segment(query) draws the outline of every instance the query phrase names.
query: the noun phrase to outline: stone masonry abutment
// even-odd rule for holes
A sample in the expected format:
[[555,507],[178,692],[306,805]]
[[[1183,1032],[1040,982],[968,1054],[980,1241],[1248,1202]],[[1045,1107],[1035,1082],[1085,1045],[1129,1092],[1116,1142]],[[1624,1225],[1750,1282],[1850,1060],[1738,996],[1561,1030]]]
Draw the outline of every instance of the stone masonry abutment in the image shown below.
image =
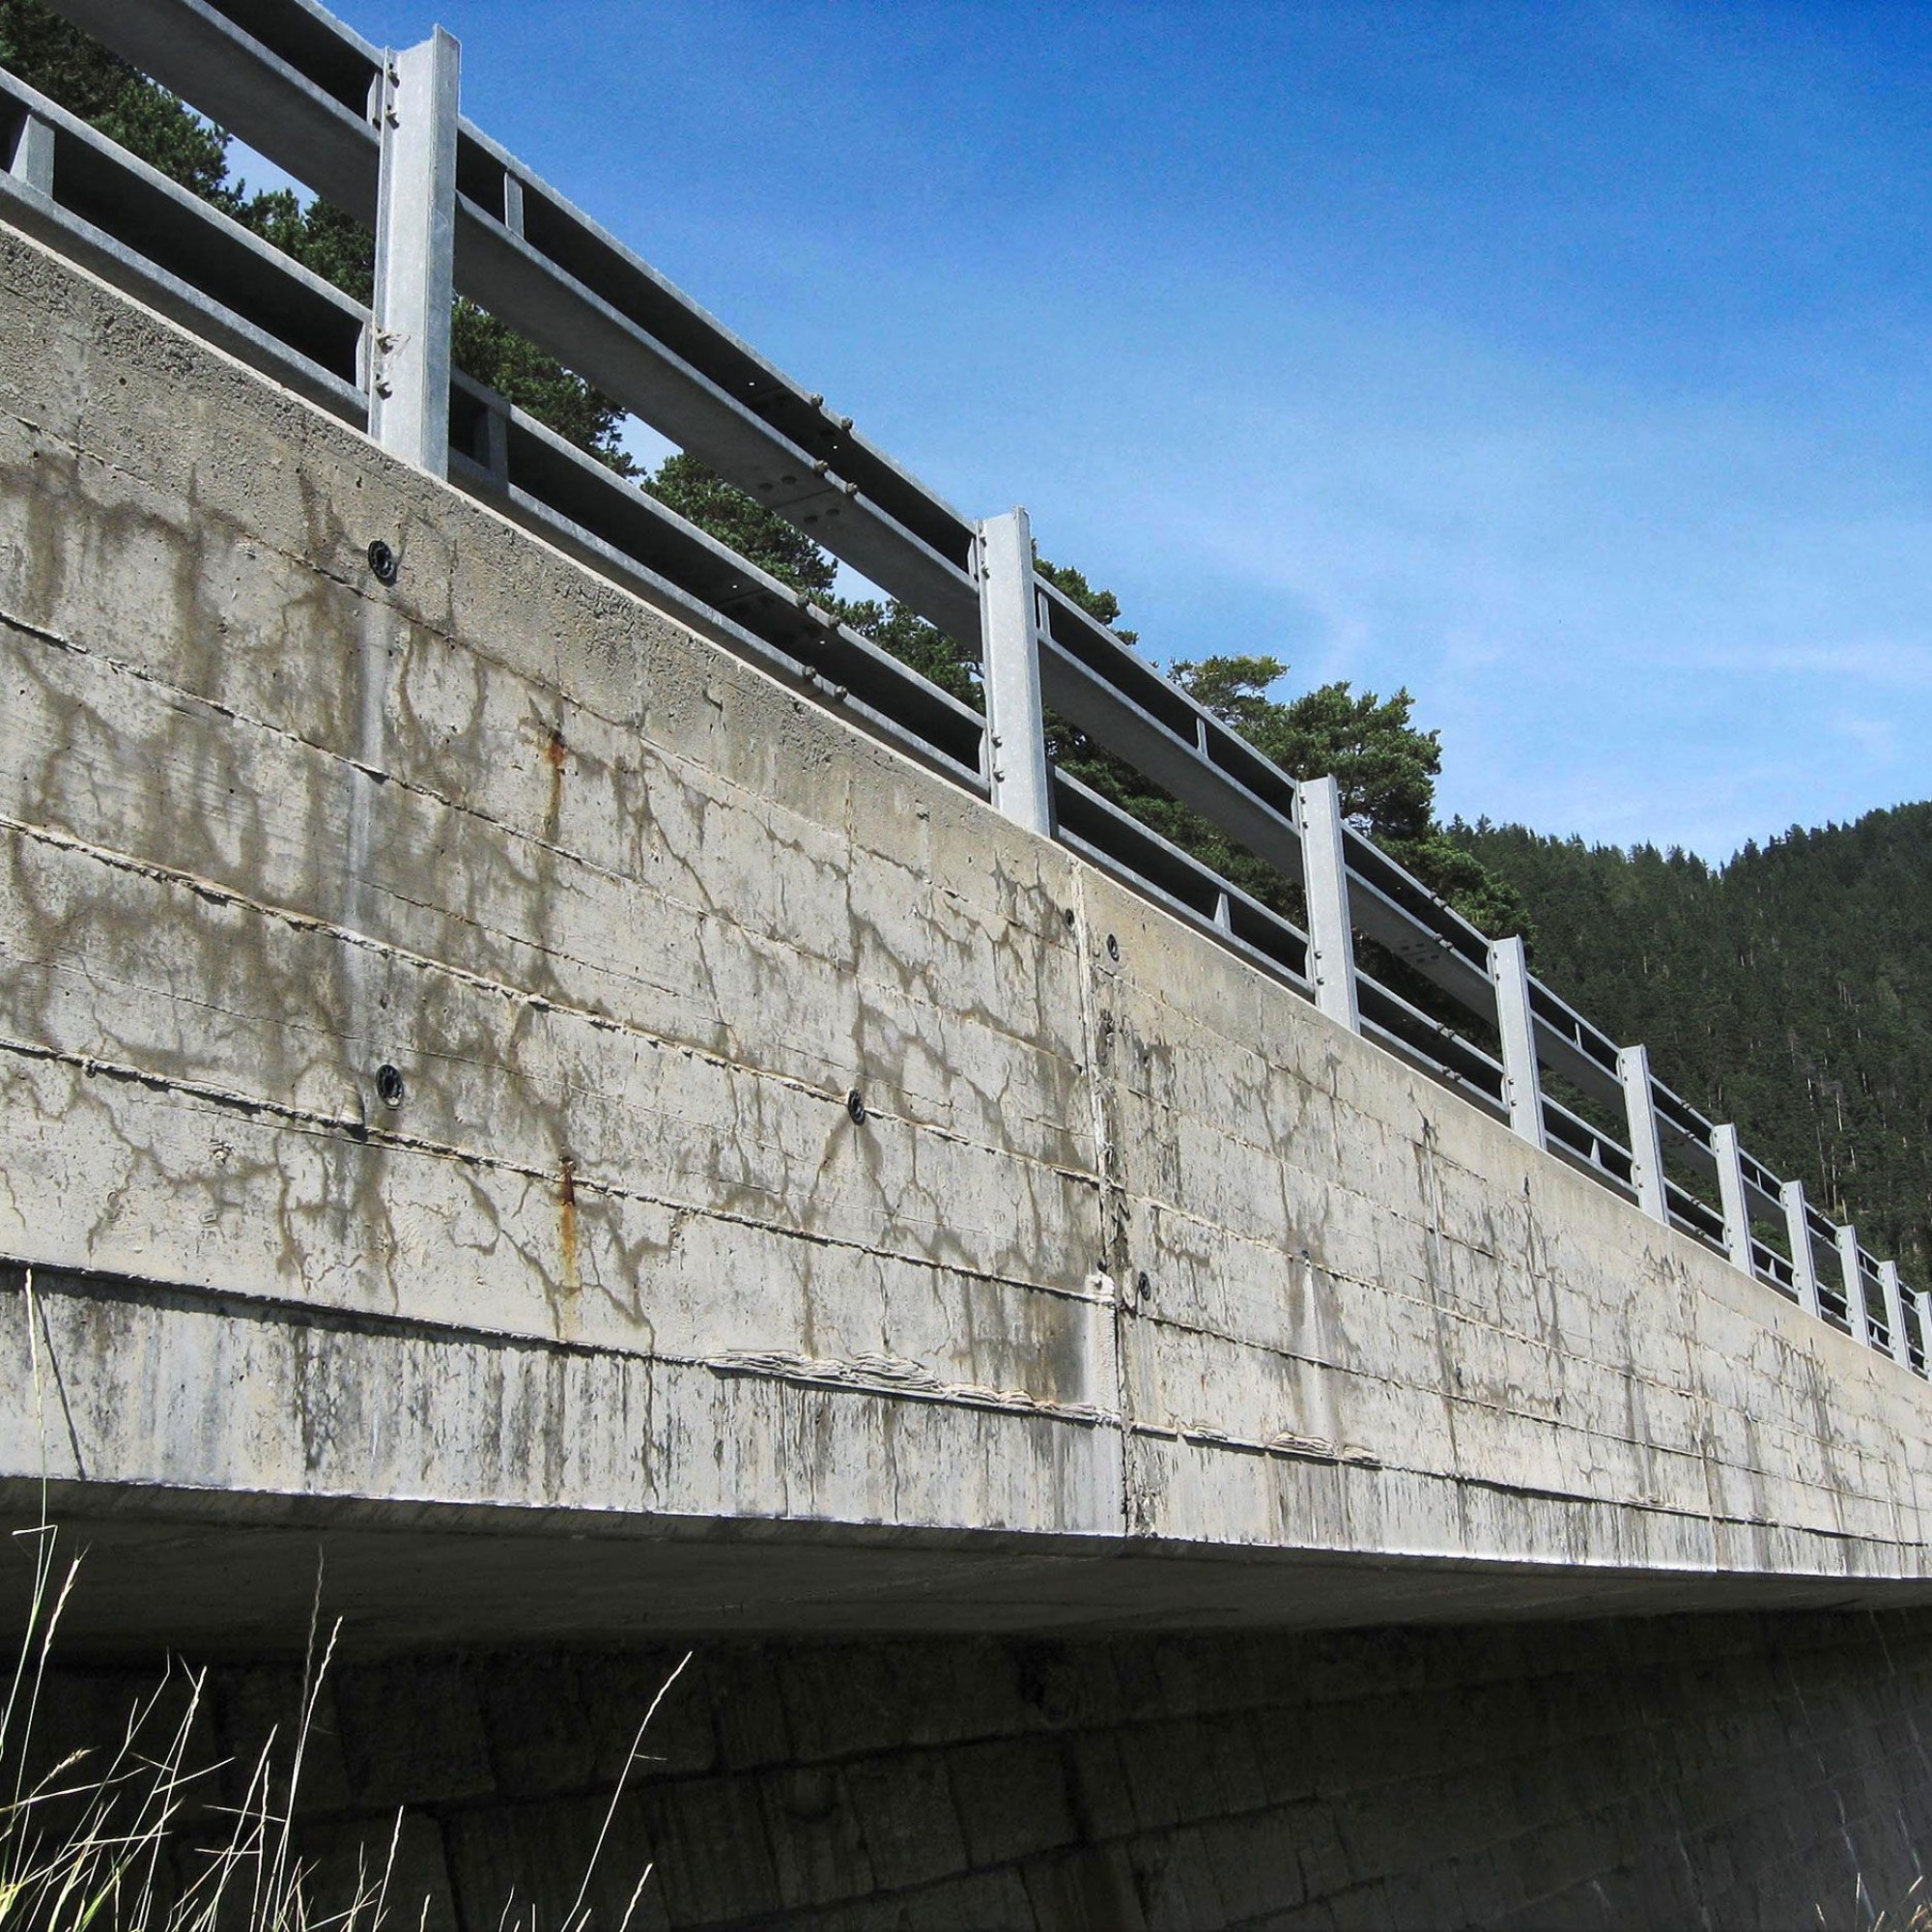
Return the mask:
[[[590,1868],[594,1922],[615,1926],[646,1862],[654,1865],[632,1923],[643,1927],[1139,1928],[1553,1927],[1869,1927],[1874,1905],[1898,1907],[1912,1893],[1931,1792],[1932,1632],[1923,1613],[1719,1615],[1284,1634],[759,1640],[703,1638],[658,1712],[594,1867],[590,1860],[640,1717],[683,1655],[682,1640],[585,1650],[353,1655],[327,1678],[304,1764],[298,1849],[317,1863],[319,1903],[341,1900],[362,1847],[381,1857],[395,1833],[394,1892],[436,1932],[494,1932],[505,1907],[557,1924]],[[235,1804],[270,1725],[292,1726],[301,1702],[299,1660],[217,1663],[208,1679],[196,1750],[234,1763],[207,1802]],[[71,1670],[42,1748],[116,1734],[155,1673],[125,1658]],[[220,1833],[194,1819],[183,1845]]]

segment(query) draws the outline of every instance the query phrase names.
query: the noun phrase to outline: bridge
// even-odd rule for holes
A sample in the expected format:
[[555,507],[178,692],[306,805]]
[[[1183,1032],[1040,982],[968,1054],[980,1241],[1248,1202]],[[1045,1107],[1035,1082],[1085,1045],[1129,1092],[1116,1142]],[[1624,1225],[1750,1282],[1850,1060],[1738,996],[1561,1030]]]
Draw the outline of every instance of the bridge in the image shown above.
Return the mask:
[[[1554,1922],[1780,1922],[1913,1877],[1926,1797],[1928,1296],[1533,977],[1518,940],[1488,941],[1345,821],[1332,781],[1295,783],[1034,570],[1026,514],[963,517],[463,118],[455,41],[379,49],[303,0],[64,0],[64,12],[376,231],[376,298],[362,307],[14,77],[0,74],[0,1493],[14,1528],[55,1520],[91,1550],[67,1626],[79,1672],[108,1684],[162,1644],[227,1661],[234,1699],[302,1643],[318,1564],[358,1661],[344,1682],[342,1817],[402,1803],[442,1923],[482,1924],[491,1860],[571,1837],[588,1759],[544,1783],[527,1762],[673,1633],[704,1640],[710,1698],[637,1829],[667,1843],[664,1923],[738,1923],[868,1902],[884,1923]],[[451,298],[475,299],[981,657],[983,710],[949,695],[450,365]],[[1264,904],[1048,760],[1047,717],[1064,717],[1279,871],[1281,902]]]

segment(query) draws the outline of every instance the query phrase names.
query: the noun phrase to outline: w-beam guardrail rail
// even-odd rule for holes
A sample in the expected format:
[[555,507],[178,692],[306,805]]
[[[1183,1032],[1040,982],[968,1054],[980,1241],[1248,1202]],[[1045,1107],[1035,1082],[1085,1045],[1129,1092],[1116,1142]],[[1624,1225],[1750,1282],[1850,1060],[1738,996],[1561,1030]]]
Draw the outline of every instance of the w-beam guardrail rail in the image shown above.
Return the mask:
[[[356,302],[11,75],[0,73],[0,205],[16,225],[371,437],[616,580],[1108,871],[1564,1161],[1857,1340],[1932,1376],[1932,1299],[1746,1151],[1734,1125],[1712,1122],[1657,1078],[1642,1045],[1619,1046],[1530,975],[1520,939],[1489,940],[1345,820],[1334,780],[1295,781],[1037,572],[1024,511],[976,522],[955,511],[460,114],[460,48],[444,31],[404,50],[376,47],[308,0],[55,0],[68,17],[375,232],[374,301]],[[591,381],[622,407],[969,648],[981,664],[984,712],[957,699],[451,364],[451,306],[457,295],[472,299]],[[1048,716],[1056,713],[1281,873],[1305,926],[1241,889],[1049,760]]]

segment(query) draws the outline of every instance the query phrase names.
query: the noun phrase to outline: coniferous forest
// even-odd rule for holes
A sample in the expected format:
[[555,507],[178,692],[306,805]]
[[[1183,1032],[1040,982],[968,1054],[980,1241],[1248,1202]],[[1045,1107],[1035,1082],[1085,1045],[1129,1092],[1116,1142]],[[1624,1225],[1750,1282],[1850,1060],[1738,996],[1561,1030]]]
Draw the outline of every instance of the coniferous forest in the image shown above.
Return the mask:
[[1448,835],[1520,891],[1533,923],[1532,965],[1541,979],[1620,1041],[1648,1043],[1658,1075],[1717,1121],[1736,1120],[1748,1149],[1784,1179],[1798,1179],[1835,1220],[1853,1219],[1874,1251],[1895,1255],[1916,1284],[1925,1284],[1932,1248],[1932,802],[1871,812],[1854,823],[1789,832],[1717,867],[1684,852],[1596,847],[1514,826],[1452,825]]

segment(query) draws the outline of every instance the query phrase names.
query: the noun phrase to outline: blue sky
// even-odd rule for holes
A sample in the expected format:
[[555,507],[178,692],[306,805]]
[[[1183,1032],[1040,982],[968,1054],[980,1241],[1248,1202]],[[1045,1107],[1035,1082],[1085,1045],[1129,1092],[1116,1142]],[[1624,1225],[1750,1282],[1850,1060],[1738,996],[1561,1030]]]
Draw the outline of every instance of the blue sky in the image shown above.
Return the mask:
[[1750,838],[1932,794],[1932,9],[1659,5],[1009,5],[668,0],[654,5],[355,4],[342,12],[371,39],[406,44],[439,18],[463,40],[466,110],[701,301],[971,514],[1026,503],[1044,553],[1114,587],[1155,657],[1270,651],[1293,665],[1284,692],[1339,676],[1381,692],[1406,684],[1445,746],[1440,806],[1621,843],[1647,838],[1722,857]]

